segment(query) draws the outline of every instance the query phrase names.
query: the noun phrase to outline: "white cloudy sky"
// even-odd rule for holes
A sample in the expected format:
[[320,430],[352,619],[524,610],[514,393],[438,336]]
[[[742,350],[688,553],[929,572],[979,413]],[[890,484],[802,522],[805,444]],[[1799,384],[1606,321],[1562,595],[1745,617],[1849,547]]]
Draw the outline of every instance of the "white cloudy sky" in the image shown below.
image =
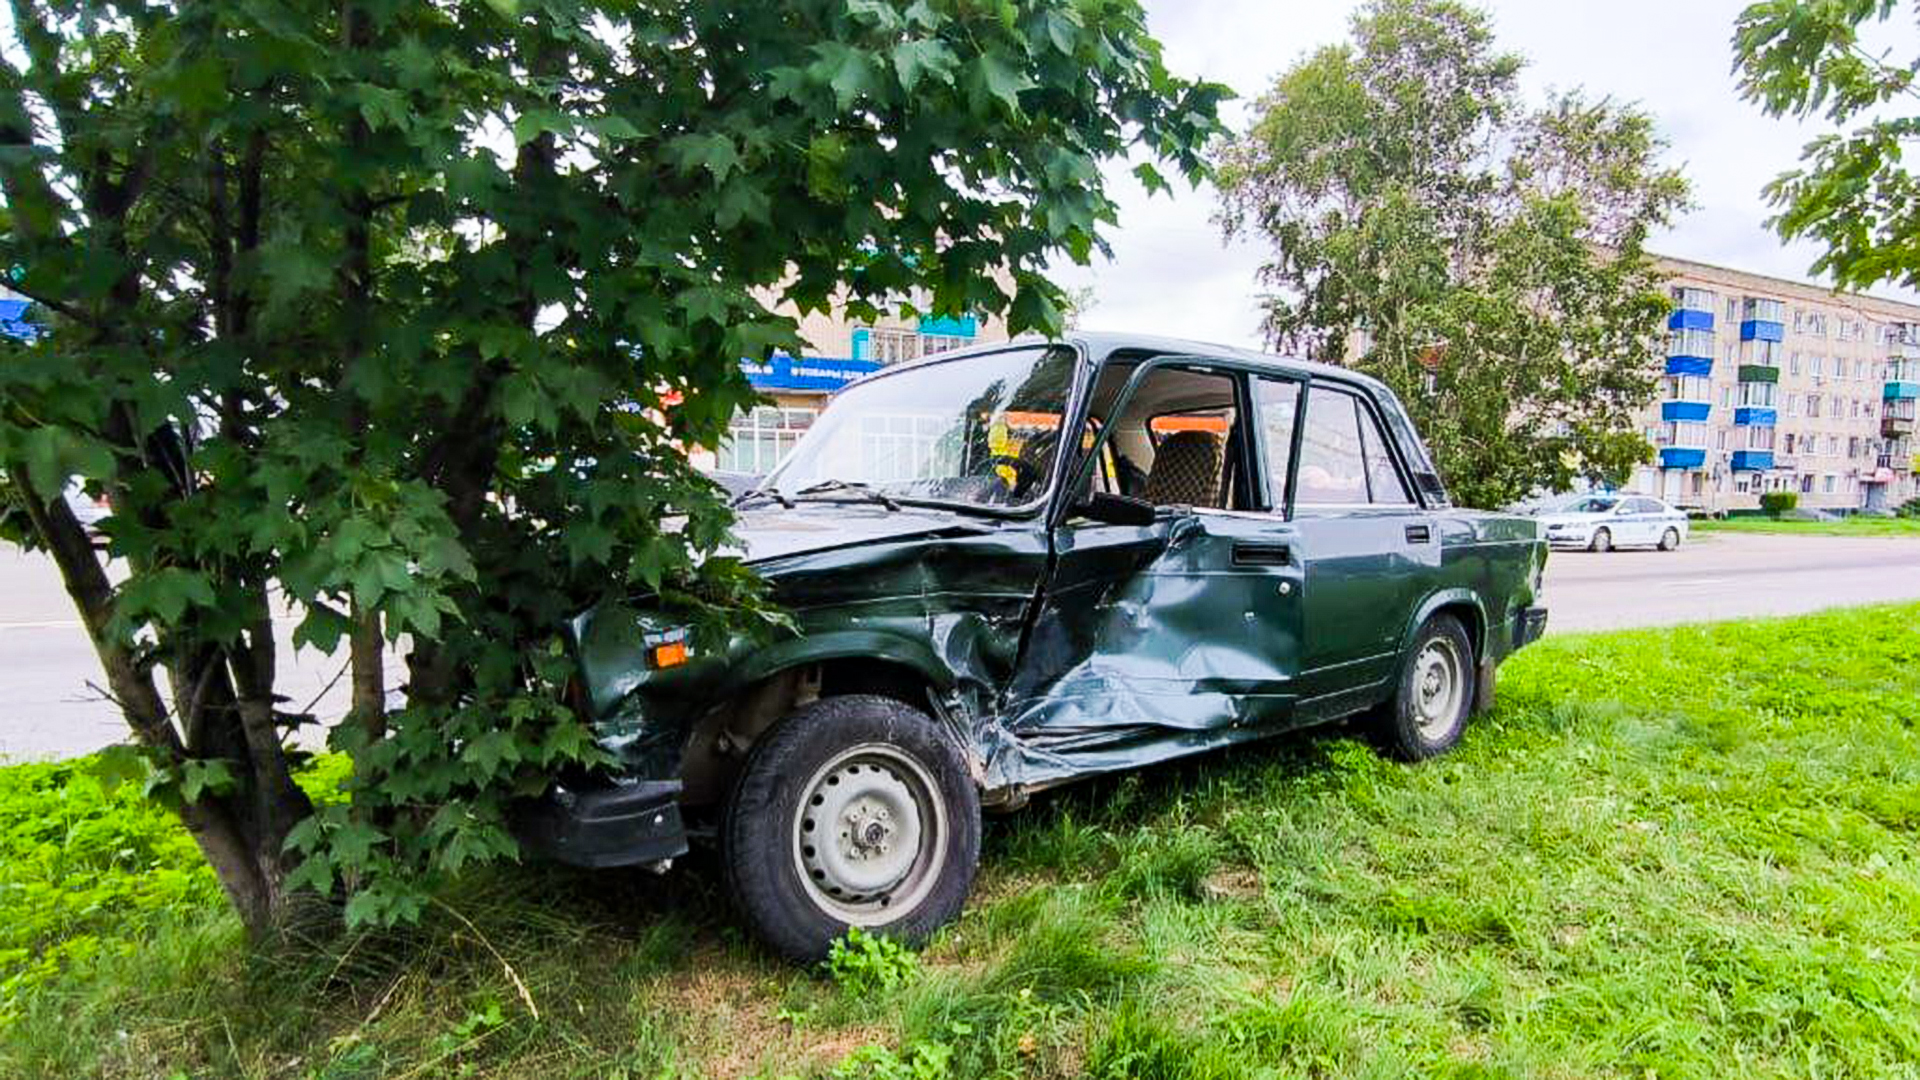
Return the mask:
[[[1805,244],[1785,246],[1762,224],[1770,212],[1760,192],[1764,182],[1792,166],[1815,127],[1768,119],[1738,97],[1730,70],[1729,36],[1743,0],[1481,0],[1493,15],[1500,44],[1530,58],[1522,82],[1535,99],[1545,90],[1581,87],[1590,93],[1638,103],[1653,114],[1671,146],[1668,154],[1690,176],[1697,208],[1651,245],[1661,253],[1804,280],[1816,252]],[[1088,268],[1058,267],[1056,279],[1068,287],[1092,285],[1095,301],[1081,322],[1087,328],[1159,332],[1237,345],[1259,345],[1254,276],[1261,252],[1247,243],[1224,247],[1210,216],[1216,201],[1211,188],[1149,198],[1125,170],[1110,168],[1109,183],[1121,205],[1121,226],[1110,234],[1115,257]],[[1226,83],[1242,97],[1228,106],[1228,122],[1240,126],[1248,104],[1290,63],[1316,46],[1344,39],[1354,0],[1146,0],[1151,31],[1163,42],[1172,71]]]

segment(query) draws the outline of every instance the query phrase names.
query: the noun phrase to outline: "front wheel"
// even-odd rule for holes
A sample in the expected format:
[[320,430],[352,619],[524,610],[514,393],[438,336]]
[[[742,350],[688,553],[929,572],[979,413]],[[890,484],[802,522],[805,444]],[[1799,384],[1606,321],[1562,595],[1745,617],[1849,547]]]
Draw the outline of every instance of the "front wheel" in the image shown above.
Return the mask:
[[1681,540],[1677,529],[1670,527],[1664,531],[1659,544],[1659,551],[1672,551],[1677,549],[1680,545]]
[[1415,761],[1435,757],[1449,750],[1462,736],[1475,696],[1477,672],[1470,636],[1456,617],[1437,613],[1421,625],[1403,664],[1397,693],[1375,717],[1376,736],[1385,751],[1404,760]]
[[760,939],[781,955],[799,962],[819,961],[850,925],[918,944],[959,915],[970,890],[978,860],[980,821],[979,795],[959,752],[926,714],[887,697],[852,695],[823,699],[794,710],[755,745],[728,804],[722,834],[725,869],[734,901]]
[[1603,553],[1610,551],[1612,547],[1610,531],[1604,527],[1599,529],[1594,533],[1589,546],[1591,551]]

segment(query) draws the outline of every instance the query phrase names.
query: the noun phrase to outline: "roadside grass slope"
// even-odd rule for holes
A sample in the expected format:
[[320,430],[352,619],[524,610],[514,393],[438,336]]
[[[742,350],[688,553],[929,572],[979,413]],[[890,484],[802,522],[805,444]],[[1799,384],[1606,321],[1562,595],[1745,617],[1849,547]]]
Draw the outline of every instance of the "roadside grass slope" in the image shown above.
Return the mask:
[[[766,960],[731,925],[711,867],[696,863],[669,876],[508,868],[464,880],[415,931],[347,936],[273,954],[248,952],[181,842],[159,842],[166,820],[137,803],[53,819],[25,773],[0,770],[0,915],[16,927],[0,940],[0,1075],[13,1076],[1062,1076],[1920,1076],[1920,606],[1906,604],[1787,619],[1547,639],[1504,669],[1500,704],[1449,757],[1416,768],[1387,762],[1339,730],[1068,789],[990,827],[980,888],[963,921],[917,959],[856,941],[826,978]],[[49,888],[101,893],[39,919]]]
[[1883,537],[1920,537],[1920,517],[1883,518],[1852,516],[1833,521],[1782,520],[1763,517],[1745,517],[1716,520],[1704,519],[1690,522],[1690,531],[1704,533],[1764,533],[1839,536]]

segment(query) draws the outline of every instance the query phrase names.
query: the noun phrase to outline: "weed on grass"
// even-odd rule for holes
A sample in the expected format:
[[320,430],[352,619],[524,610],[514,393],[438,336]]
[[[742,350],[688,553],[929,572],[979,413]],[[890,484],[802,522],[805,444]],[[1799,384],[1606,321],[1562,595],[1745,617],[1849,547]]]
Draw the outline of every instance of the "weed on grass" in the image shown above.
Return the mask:
[[[988,826],[977,897],[959,922],[918,955],[879,938],[851,934],[827,968],[805,972],[772,961],[742,937],[725,911],[716,873],[699,861],[670,877],[506,866],[464,878],[419,927],[250,952],[213,893],[177,886],[205,873],[158,810],[0,770],[9,857],[1,893],[13,949],[57,957],[8,985],[0,1075],[473,1076],[1131,1077],[1920,1075],[1920,607],[1906,605],[1779,620],[1547,639],[1502,669],[1501,702],[1448,757],[1416,767],[1387,762],[1339,728],[1067,788]],[[67,887],[94,897],[27,910]],[[1,952],[14,976],[30,962]]]

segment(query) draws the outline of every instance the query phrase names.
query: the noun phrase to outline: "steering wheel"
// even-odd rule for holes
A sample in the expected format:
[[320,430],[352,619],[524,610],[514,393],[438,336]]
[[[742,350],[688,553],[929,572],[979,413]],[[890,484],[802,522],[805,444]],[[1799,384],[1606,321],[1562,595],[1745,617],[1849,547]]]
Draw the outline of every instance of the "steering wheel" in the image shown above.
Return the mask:
[[1020,496],[1024,495],[1033,484],[1040,479],[1041,473],[1037,465],[1021,457],[1003,454],[992,454],[986,460],[988,473],[1006,482],[997,471],[1003,465],[1014,472],[1014,480],[1007,485],[1009,497],[1017,500]]

